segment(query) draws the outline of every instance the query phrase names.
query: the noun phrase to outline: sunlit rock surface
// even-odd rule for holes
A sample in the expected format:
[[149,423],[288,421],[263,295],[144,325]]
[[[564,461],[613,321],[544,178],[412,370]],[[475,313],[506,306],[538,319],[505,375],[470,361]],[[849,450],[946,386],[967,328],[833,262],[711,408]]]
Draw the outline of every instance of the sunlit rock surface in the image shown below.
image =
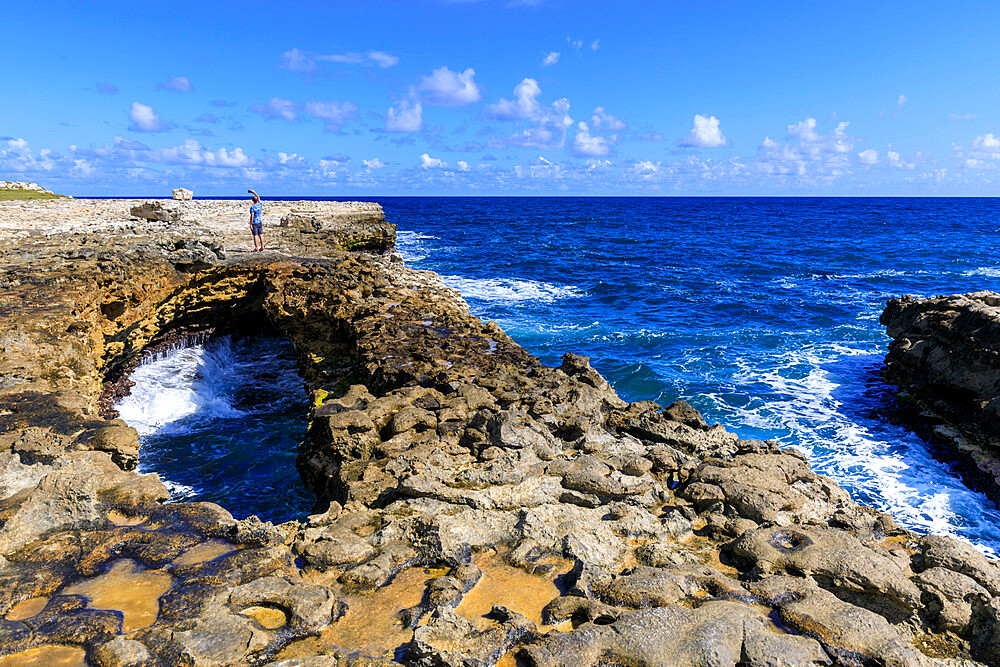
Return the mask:
[[[8,662],[43,653],[100,664],[467,665],[953,665],[1000,662],[1000,567],[962,542],[904,532],[888,516],[857,505],[833,481],[813,473],[801,455],[706,424],[688,404],[625,403],[582,356],[567,354],[558,368],[543,366],[495,325],[470,316],[466,303],[433,273],[408,270],[393,252],[394,227],[371,205],[265,202],[265,253],[251,253],[246,202],[170,201],[182,211],[175,221],[150,220],[129,214],[142,201],[70,201],[0,204],[0,650]],[[171,503],[156,475],[137,475],[138,437],[111,409],[144,352],[200,331],[266,326],[293,342],[310,397],[309,432],[300,448],[297,468],[324,502],[307,521],[274,525],[254,518],[236,522],[226,509],[207,503]]]

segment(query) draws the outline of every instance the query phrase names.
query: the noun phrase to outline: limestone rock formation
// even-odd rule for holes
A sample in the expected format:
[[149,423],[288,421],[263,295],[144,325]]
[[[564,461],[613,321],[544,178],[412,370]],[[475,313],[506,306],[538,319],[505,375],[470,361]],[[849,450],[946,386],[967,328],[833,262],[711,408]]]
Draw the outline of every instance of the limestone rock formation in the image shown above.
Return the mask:
[[[584,357],[567,353],[558,367],[544,366],[494,324],[480,321],[436,274],[408,269],[392,255],[393,228],[377,208],[350,224],[337,219],[338,205],[302,217],[303,204],[268,203],[270,215],[289,215],[288,227],[264,228],[275,242],[266,253],[246,253],[246,202],[185,202],[189,214],[174,222],[130,220],[131,202],[72,202],[0,211],[24,216],[21,225],[0,236],[0,603],[0,657],[75,646],[95,664],[192,665],[609,665],[971,665],[1000,663],[1000,566],[950,537],[917,536],[896,526],[891,517],[858,505],[831,480],[811,471],[804,456],[709,425],[689,404],[625,403]],[[158,478],[135,473],[137,437],[110,409],[144,352],[182,336],[264,321],[293,342],[312,406],[296,466],[323,501],[314,516],[276,526],[253,517],[241,521],[212,503],[168,503]],[[112,593],[129,586],[149,593],[128,608]],[[190,261],[191,247],[211,249],[212,261]]]
[[891,338],[884,374],[888,381],[898,386],[900,402],[916,425],[934,441],[948,448],[954,458],[964,462],[969,477],[995,499],[1000,499],[1000,293],[978,292],[969,294],[920,299],[905,297],[890,300],[880,319]]
[[0,190],[19,190],[50,194],[54,194],[36,183],[30,182],[6,181],[0,181]]
[[193,199],[193,191],[183,188],[172,189],[172,196],[173,200],[185,201],[189,201]]
[[174,222],[180,220],[183,210],[179,205],[169,201],[150,200],[138,205],[131,207],[130,212],[132,216],[146,220],[166,222]]

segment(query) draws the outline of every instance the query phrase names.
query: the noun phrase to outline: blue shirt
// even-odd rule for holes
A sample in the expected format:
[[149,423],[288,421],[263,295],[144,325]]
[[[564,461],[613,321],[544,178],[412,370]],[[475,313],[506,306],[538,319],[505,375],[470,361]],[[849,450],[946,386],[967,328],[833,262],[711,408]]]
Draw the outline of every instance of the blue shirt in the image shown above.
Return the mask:
[[258,224],[262,224],[262,203],[259,201],[251,206],[250,210],[253,215],[253,223]]

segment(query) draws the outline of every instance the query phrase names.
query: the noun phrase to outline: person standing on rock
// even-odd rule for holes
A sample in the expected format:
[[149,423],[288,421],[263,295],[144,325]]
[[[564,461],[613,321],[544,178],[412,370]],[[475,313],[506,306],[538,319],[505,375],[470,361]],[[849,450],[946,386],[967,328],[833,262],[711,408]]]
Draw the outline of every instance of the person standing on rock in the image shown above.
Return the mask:
[[262,205],[261,198],[254,190],[250,189],[247,191],[253,195],[252,202],[250,209],[250,225],[254,242],[254,247],[253,252],[264,250],[262,235]]

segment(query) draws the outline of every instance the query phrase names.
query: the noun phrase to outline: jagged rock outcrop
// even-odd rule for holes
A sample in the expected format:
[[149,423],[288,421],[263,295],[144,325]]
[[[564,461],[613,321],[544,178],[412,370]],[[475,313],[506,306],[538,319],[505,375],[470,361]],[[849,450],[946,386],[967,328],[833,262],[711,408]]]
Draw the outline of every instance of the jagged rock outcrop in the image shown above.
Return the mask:
[[130,211],[131,215],[145,220],[165,222],[175,222],[181,219],[183,212],[182,206],[171,201],[150,200],[138,205],[131,207]]
[[[191,219],[170,223],[169,232],[220,251],[212,262],[189,265],[145,223],[133,224],[124,201],[86,236],[35,235],[29,224],[0,243],[0,492],[0,656],[53,647],[80,647],[94,664],[469,665],[521,664],[594,666],[610,664],[813,665],[970,665],[1000,663],[1000,567],[950,537],[920,537],[899,528],[889,516],[858,505],[832,481],[812,472],[802,455],[707,424],[689,404],[625,403],[583,357],[567,353],[558,367],[545,367],[495,325],[472,317],[465,302],[433,273],[408,270],[391,255],[391,227],[378,216],[343,227],[307,258],[298,254],[322,234],[289,227],[275,233],[277,250],[245,255],[245,203],[193,202]],[[225,509],[209,503],[168,503],[157,477],[135,474],[137,436],[109,410],[143,351],[192,332],[264,322],[291,339],[314,406],[297,464],[304,480],[327,502],[315,516],[275,526],[255,518],[235,522]],[[139,611],[101,593],[109,581],[148,592]],[[371,224],[382,230],[380,244],[350,242],[371,237]]]
[[177,188],[172,190],[172,199],[182,201],[189,201],[193,199],[193,191],[185,188]]
[[36,183],[30,182],[4,181],[0,181],[0,190],[21,190],[45,193],[52,193]]
[[961,464],[974,482],[995,499],[1000,499],[1000,294],[989,292],[920,299],[905,297],[890,300],[880,319],[891,338],[884,374],[888,381],[898,386],[900,402],[918,428],[943,447]]

